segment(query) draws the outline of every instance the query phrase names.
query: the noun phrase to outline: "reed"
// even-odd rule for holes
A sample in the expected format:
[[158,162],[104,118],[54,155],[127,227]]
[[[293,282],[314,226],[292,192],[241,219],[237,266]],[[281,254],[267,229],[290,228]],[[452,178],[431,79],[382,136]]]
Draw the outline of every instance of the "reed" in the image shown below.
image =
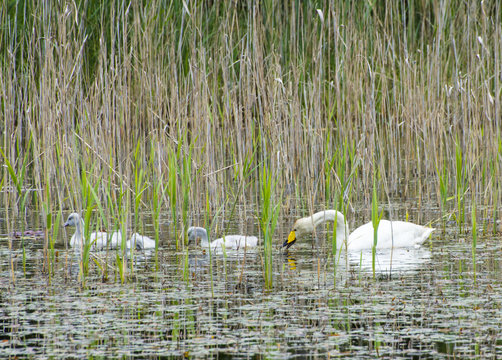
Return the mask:
[[188,149],[182,149],[181,146],[178,150],[179,156],[181,156],[181,165],[179,169],[180,174],[180,178],[181,204],[181,209],[182,231],[183,236],[181,240],[182,248],[184,248],[187,243],[187,234],[186,234],[188,227],[191,195],[192,177],[192,151],[193,147],[189,145]]
[[82,238],[80,242],[80,249],[76,249],[79,256],[79,274],[78,276],[84,287],[85,285],[87,276],[88,278],[90,255],[92,245],[90,239],[91,221],[91,217],[96,206],[94,199],[96,199],[92,195],[91,186],[88,181],[85,169],[82,173],[81,184],[81,193],[83,197],[83,204],[85,205],[83,214],[84,224]]
[[[119,218],[123,228],[134,211],[133,227],[142,227],[141,212],[151,212],[157,177],[164,173],[166,202],[156,198],[156,216],[166,209],[180,250],[184,246],[186,226],[194,209],[216,210],[228,200],[228,185],[240,180],[235,198],[243,203],[261,196],[260,165],[267,163],[274,172],[276,186],[291,195],[290,208],[329,202],[340,186],[340,198],[350,189],[353,202],[371,203],[372,184],[371,165],[380,169],[379,181],[387,193],[403,199],[416,198],[419,204],[431,194],[440,194],[443,213],[449,213],[446,188],[455,197],[458,226],[462,228],[469,179],[486,180],[488,205],[495,213],[502,194],[496,181],[490,182],[481,160],[499,154],[490,171],[494,179],[501,174],[500,145],[501,4],[497,2],[474,3],[455,0],[442,4],[420,1],[367,4],[363,2],[261,2],[163,2],[154,0],[146,6],[136,3],[126,8],[121,1],[62,4],[29,0],[22,2],[5,2],[0,5],[0,38],[1,148],[4,161],[4,204],[12,204],[6,191],[16,192],[15,206],[33,204],[25,191],[20,198],[18,186],[32,185],[49,193],[39,197],[54,219],[54,209],[83,209],[80,175],[84,168],[100,203],[123,196],[123,207],[114,211],[106,204],[101,222]],[[149,144],[155,143],[156,171],[148,167]]]
[[471,251],[472,255],[473,271],[473,276],[474,284],[476,284],[476,257],[477,235],[477,229],[476,208],[476,203],[473,195],[473,197],[471,213],[472,239],[472,244]]
[[[340,258],[344,246],[339,246],[339,244],[337,244],[336,236],[337,228],[337,222],[338,218],[336,216],[333,225],[331,242],[332,244],[332,251],[333,267],[334,283],[334,287],[336,287],[337,271]],[[333,209],[338,209],[338,202],[336,197],[335,196],[333,205]],[[344,217],[346,220],[346,211],[344,211]]]
[[269,171],[264,165],[261,170],[260,203],[261,203],[260,224],[264,241],[263,263],[264,265],[263,272],[266,288],[271,289],[273,285],[273,238],[278,218],[280,207],[280,200],[275,193],[276,189],[276,183],[270,170]]
[[383,214],[383,211],[379,213],[378,202],[378,197],[377,192],[375,174],[373,176],[372,208],[371,216],[374,232],[373,238],[372,255],[372,267],[373,279],[375,279],[376,269],[376,249],[378,242],[378,226]]
[[441,212],[441,220],[443,229],[443,233],[446,226],[446,218],[447,206],[448,196],[449,182],[447,169],[443,166],[440,170],[437,164],[436,166],[436,172],[438,176],[439,188],[439,201]]
[[165,192],[165,188],[160,180],[154,187],[151,205],[153,218],[152,216],[154,230],[155,234],[154,236],[155,242],[155,269],[159,271],[158,255],[160,236],[160,225],[161,213],[162,199]]
[[61,225],[62,221],[62,210],[60,209],[57,214],[54,223],[52,223],[52,216],[48,216],[46,220],[46,229],[52,228],[52,232],[46,231],[46,237],[48,240],[48,252],[47,261],[48,269],[49,285],[51,282],[51,278],[54,274],[55,265],[56,261],[56,256],[55,245],[58,238]]
[[[21,165],[17,172],[14,166],[9,160],[0,147],[0,150],[8,172],[13,183],[17,194],[16,209],[24,218],[25,214],[26,204],[29,194],[29,192],[25,190],[24,185],[27,167],[29,160],[30,150],[32,142],[31,137],[29,139],[27,148],[24,151],[24,157]],[[22,150],[18,147],[15,151],[19,154]]]
[[[210,245],[211,241],[211,235],[210,237],[212,226],[212,222],[208,220],[210,219],[208,217],[211,212],[210,211],[211,207],[209,203],[209,197],[210,196],[206,195],[206,199],[204,221],[204,226],[207,230],[208,242]],[[213,255],[212,251],[209,251],[209,269],[210,279],[211,295],[213,299],[214,297],[214,289],[213,268]]]
[[493,205],[493,226],[492,231],[494,235],[497,231],[498,222],[497,224],[499,209],[499,199],[500,187],[501,189],[500,182],[496,180],[499,179],[501,175],[500,169],[497,165],[502,161],[502,139],[498,133],[498,150],[495,156],[495,160],[492,164],[492,170],[491,170],[494,181],[493,184],[494,188]]
[[[142,224],[140,221],[141,206],[143,202],[143,195],[147,188],[147,185],[145,181],[145,171],[142,165],[143,158],[139,156],[141,149],[140,143],[138,142],[135,152],[134,157],[136,165],[134,171],[134,223],[133,232],[143,233]],[[135,247],[131,247],[129,254],[130,258],[130,269],[132,275],[134,270],[134,265]]]
[[176,157],[174,152],[170,151],[168,154],[168,176],[167,193],[169,198],[172,218],[173,220],[174,230],[176,241],[176,249],[179,250],[180,246],[177,234],[177,228],[178,230],[177,221],[177,213],[178,215],[177,206],[177,186],[178,188],[177,179],[177,171],[178,173]]
[[465,170],[463,165],[463,161],[462,150],[458,141],[455,145],[455,151],[456,189],[457,211],[457,223],[460,231],[462,231],[462,227],[464,223],[465,211],[464,204],[464,200],[466,179]]
[[119,188],[118,195],[115,197],[116,201],[116,205],[115,212],[117,215],[116,217],[118,221],[118,230],[121,234],[121,241],[120,248],[115,254],[116,266],[120,281],[124,284],[127,279],[127,259],[128,261],[126,244],[127,238],[127,234],[128,214],[127,209],[129,209],[131,200],[130,193],[125,190],[121,184]]
[[495,189],[494,196],[495,201],[493,205],[493,225],[492,232],[494,235],[497,231],[498,222],[497,222],[499,210],[498,212],[498,203],[499,189],[499,185],[495,185]]
[[[43,215],[45,223],[45,228],[44,255],[45,261],[43,265],[47,267],[48,279],[49,285],[53,274],[53,267],[55,258],[54,245],[55,241],[57,238],[58,228],[52,229],[52,207],[51,201],[50,190],[48,178],[48,172],[44,173],[45,183],[45,188],[43,194],[43,200],[38,200],[42,203]],[[61,219],[61,209],[58,214],[57,227],[59,227]],[[51,230],[56,233],[55,236],[49,236]]]
[[[14,184],[17,195],[15,205],[14,212],[23,219],[21,227],[21,234],[24,232],[26,219],[26,205],[30,192],[25,189],[24,185],[30,152],[32,145],[32,137],[30,137],[26,148],[24,152],[24,158],[18,172],[14,167],[0,147],[0,150],[6,167],[11,179]],[[26,274],[26,252],[24,240],[24,235],[21,235],[22,258],[23,269],[23,273]],[[22,152],[17,143],[17,145],[17,153]]]

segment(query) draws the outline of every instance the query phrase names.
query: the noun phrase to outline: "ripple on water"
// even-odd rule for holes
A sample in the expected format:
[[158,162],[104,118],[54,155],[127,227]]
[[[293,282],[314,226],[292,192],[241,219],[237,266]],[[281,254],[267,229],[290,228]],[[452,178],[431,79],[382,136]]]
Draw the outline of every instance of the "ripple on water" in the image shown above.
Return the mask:
[[[191,252],[186,268],[183,255],[171,249],[163,249],[159,271],[155,272],[152,258],[144,257],[135,266],[135,277],[124,285],[117,281],[111,254],[108,280],[103,282],[98,266],[91,264],[91,274],[86,287],[81,287],[75,273],[69,274],[67,260],[73,257],[61,249],[51,282],[42,270],[43,254],[36,246],[27,252],[27,276],[23,271],[20,251],[12,252],[0,244],[0,352],[3,356],[48,358],[71,357],[77,358],[155,356],[180,357],[186,354],[196,358],[227,355],[243,359],[255,356],[272,358],[347,356],[362,358],[387,357],[470,357],[476,355],[495,358],[502,355],[501,322],[502,287],[499,237],[486,237],[479,241],[475,282],[472,264],[472,250],[468,241],[458,241],[445,237],[435,238],[431,247],[377,253],[377,277],[373,280],[370,253],[351,254],[339,261],[335,277],[332,256],[327,252],[318,254],[309,244],[300,245],[286,256],[274,252],[274,288],[268,291],[264,286],[260,251],[249,252],[244,258],[241,254],[216,255],[211,258],[199,251]],[[11,284],[10,255],[15,255],[15,286]]]

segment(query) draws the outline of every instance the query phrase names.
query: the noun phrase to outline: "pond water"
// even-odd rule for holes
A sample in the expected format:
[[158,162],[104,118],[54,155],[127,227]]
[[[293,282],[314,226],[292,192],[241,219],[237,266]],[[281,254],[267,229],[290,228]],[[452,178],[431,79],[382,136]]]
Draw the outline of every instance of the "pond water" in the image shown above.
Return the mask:
[[[103,279],[101,269],[93,262],[84,288],[78,280],[78,270],[72,251],[65,251],[62,241],[58,244],[56,269],[51,279],[45,274],[41,239],[26,240],[26,268],[24,272],[19,238],[14,240],[14,250],[9,251],[5,234],[0,241],[0,358],[90,358],[143,357],[166,358],[190,357],[245,358],[324,358],[328,357],[385,358],[498,358],[502,356],[502,319],[501,234],[480,234],[476,254],[476,271],[474,275],[470,234],[460,234],[455,223],[448,223],[444,232],[438,229],[422,248],[401,250],[392,253],[379,252],[375,279],[373,279],[370,253],[342,254],[336,261],[336,270],[327,245],[317,249],[310,239],[298,243],[286,254],[280,247],[294,219],[286,219],[278,226],[274,255],[273,289],[267,290],[264,285],[262,248],[241,254],[231,253],[210,256],[199,249],[192,249],[187,253],[174,250],[172,234],[166,231],[161,234],[162,245],[159,254],[159,269],[155,270],[153,254],[138,254],[133,277],[125,284],[120,283],[113,268],[113,253],[107,260],[110,268],[107,280]],[[15,286],[12,282],[11,258],[15,266]],[[247,224],[248,230],[258,232],[256,224]],[[1,222],[0,233],[6,234],[5,223]],[[354,220],[360,225],[369,217]],[[429,219],[439,216],[431,212]]]

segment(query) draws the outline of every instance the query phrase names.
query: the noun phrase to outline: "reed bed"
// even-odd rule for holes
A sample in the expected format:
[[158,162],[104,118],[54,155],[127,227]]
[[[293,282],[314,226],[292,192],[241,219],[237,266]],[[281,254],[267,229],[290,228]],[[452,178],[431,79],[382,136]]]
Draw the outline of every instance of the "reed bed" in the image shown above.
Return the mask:
[[141,214],[146,211],[155,213],[155,237],[158,243],[161,209],[169,214],[178,249],[185,249],[190,215],[204,211],[209,218],[235,208],[235,204],[259,203],[269,180],[259,169],[272,168],[276,194],[282,194],[281,215],[358,201],[370,204],[375,196],[384,204],[395,199],[416,198],[418,203],[435,201],[445,216],[453,214],[463,229],[467,195],[483,194],[484,206],[492,209],[488,216],[496,217],[499,204],[502,148],[501,123],[502,35],[500,2],[428,2],[418,1],[381,3],[359,2],[190,1],[104,2],[5,1],[0,6],[0,63],[2,179],[3,205],[12,210],[14,219],[23,219],[26,207],[41,211],[41,219],[50,234],[58,235],[55,225],[67,211],[98,210],[100,225],[141,230]]

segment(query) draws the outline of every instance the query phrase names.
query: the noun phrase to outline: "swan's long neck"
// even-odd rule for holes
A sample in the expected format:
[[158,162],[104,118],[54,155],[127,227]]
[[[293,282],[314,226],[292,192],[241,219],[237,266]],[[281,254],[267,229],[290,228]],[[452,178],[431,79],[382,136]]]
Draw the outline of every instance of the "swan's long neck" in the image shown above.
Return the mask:
[[343,214],[342,214],[338,212],[337,211],[338,215],[336,223],[336,246],[339,250],[342,246],[345,247],[345,244],[348,244],[349,235],[350,233],[349,231],[349,227]]
[[209,247],[210,243],[209,245],[209,241],[206,233],[205,235],[201,237],[201,241],[200,246],[203,247]]
[[81,218],[79,218],[75,225],[75,232],[71,240],[72,240],[70,245],[73,246],[77,243],[82,245],[83,243],[83,238],[84,220]]
[[312,221],[314,225],[314,227],[316,227],[328,221],[335,221],[338,217],[340,215],[343,217],[338,211],[334,210],[324,210],[326,211],[321,211],[316,213],[312,215]]
[[349,232],[348,227],[345,221],[344,215],[335,210],[324,210],[316,213],[310,216],[297,220],[293,226],[293,230],[289,233],[288,239],[284,242],[283,247],[289,248],[295,243],[298,238],[310,233],[314,232],[316,227],[328,221],[336,222],[336,236],[337,248],[340,248],[344,242],[348,238]]
[[207,230],[202,228],[202,230],[200,233],[200,246],[203,247],[209,247],[209,242],[208,237]]
[[344,215],[338,211],[334,210],[326,210],[313,214],[311,218],[315,228],[316,227],[328,221],[336,222],[336,240],[337,248],[339,248],[345,243],[346,239],[348,240],[349,235],[349,231],[348,224],[346,223]]

